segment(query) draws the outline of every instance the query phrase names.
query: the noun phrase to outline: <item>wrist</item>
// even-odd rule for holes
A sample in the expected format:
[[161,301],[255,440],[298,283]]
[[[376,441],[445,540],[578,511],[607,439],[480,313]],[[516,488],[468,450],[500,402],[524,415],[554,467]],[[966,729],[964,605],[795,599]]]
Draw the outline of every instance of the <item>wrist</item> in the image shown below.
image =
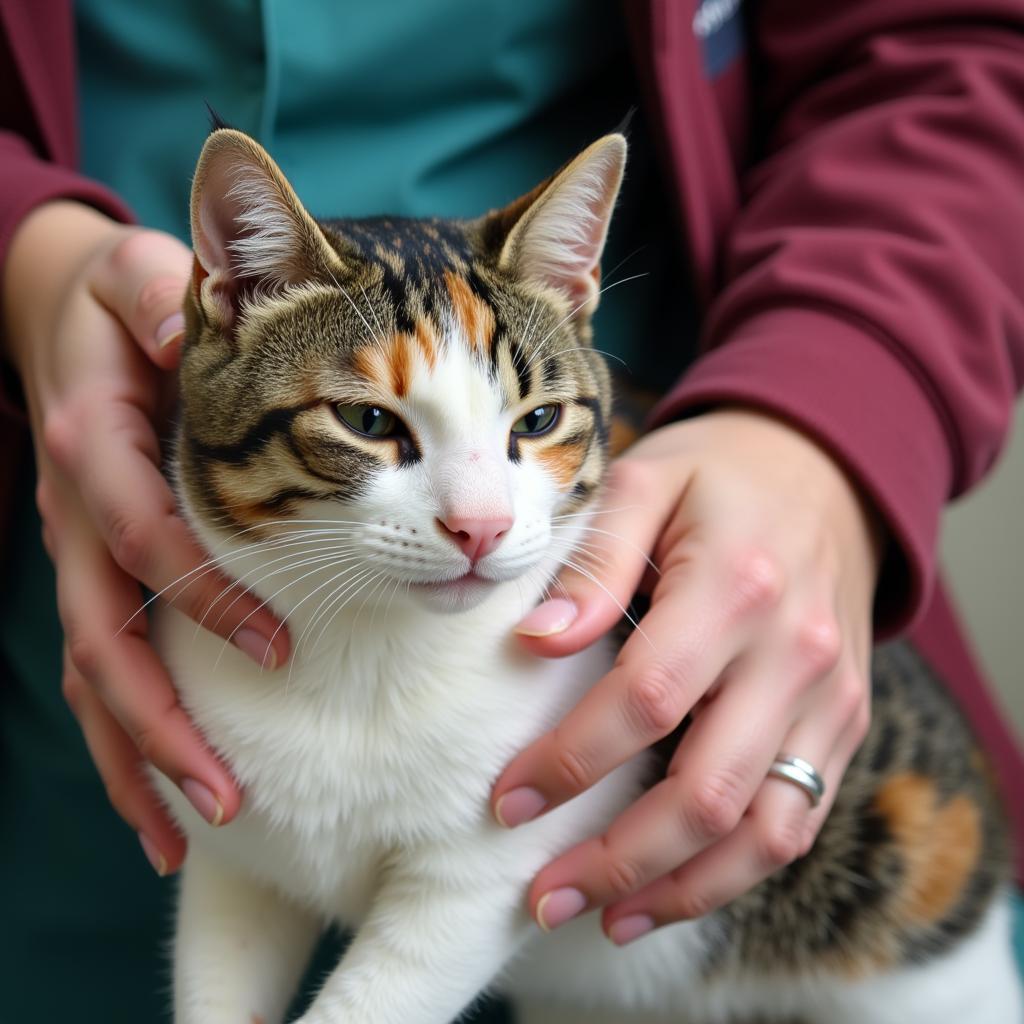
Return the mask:
[[70,287],[96,251],[111,244],[129,229],[86,204],[71,200],[55,200],[39,205],[23,219],[14,233],[3,268],[2,293],[3,322],[0,331],[3,353],[14,366],[24,381],[29,358],[56,318]]
[[872,592],[877,581],[888,536],[885,520],[870,496],[829,448],[812,434],[771,410],[731,402],[708,412],[705,416],[733,422],[740,433],[738,443],[755,458],[775,467],[778,473],[786,463],[793,473],[786,482],[807,501],[818,506],[846,545],[855,545],[861,564],[868,572]]

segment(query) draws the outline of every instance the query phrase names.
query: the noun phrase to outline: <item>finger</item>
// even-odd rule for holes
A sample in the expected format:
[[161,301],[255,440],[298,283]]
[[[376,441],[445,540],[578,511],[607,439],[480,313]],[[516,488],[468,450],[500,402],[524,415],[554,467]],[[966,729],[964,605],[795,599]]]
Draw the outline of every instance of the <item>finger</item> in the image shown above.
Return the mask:
[[58,573],[58,604],[72,663],[131,739],[141,758],[152,763],[178,785],[203,818],[215,826],[231,820],[240,806],[240,793],[229,772],[204,743],[181,705],[167,672],[147,640],[147,621],[141,616],[119,634],[118,628],[139,600],[138,587],[115,566],[98,542],[89,543],[65,543]]
[[184,329],[182,306],[192,266],[192,251],[171,235],[156,231],[135,231],[115,245],[95,280],[96,297],[118,317],[153,362],[165,370],[177,366]]
[[65,650],[63,693],[81,728],[91,757],[102,779],[108,798],[119,815],[138,832],[144,851],[158,874],[163,875],[177,871],[184,859],[187,844],[144,775],[144,764],[132,740],[108,711],[73,663]]
[[[137,410],[128,407],[109,411],[93,431],[82,450],[83,467],[80,476],[82,494],[115,561],[124,570],[201,625],[234,644],[261,666],[271,670],[286,662],[289,650],[289,637],[270,610],[240,584],[224,576],[198,545],[182,519],[178,516],[170,488],[145,449],[151,438],[149,425]],[[129,619],[142,617],[141,603],[130,610],[115,628],[120,629]]]
[[650,466],[623,459],[611,466],[599,509],[591,519],[574,516],[552,524],[553,537],[566,568],[560,573],[553,598],[534,609],[515,627],[525,646],[535,654],[558,657],[577,652],[595,641],[623,617],[639,584],[649,566],[649,556],[679,496],[661,480],[656,480]]
[[496,818],[511,828],[577,795],[620,764],[671,732],[737,653],[743,635],[735,630],[723,631],[723,604],[714,599],[718,587],[694,566],[677,568],[672,579],[621,651],[614,668],[591,688],[555,729],[541,737],[508,766],[491,794]]
[[802,757],[815,765],[824,765],[825,795],[816,808],[805,791],[794,783],[773,777],[765,777],[747,813],[730,835],[630,897],[606,909],[602,924],[610,939],[622,945],[655,928],[675,921],[700,917],[737,898],[786,865],[808,853],[833,804],[844,773],[862,737],[859,720],[848,721],[844,729],[837,714],[830,723],[812,715],[802,720],[784,740],[784,750],[804,750]]
[[545,894],[569,887],[581,893],[590,908],[621,900],[734,831],[758,791],[792,723],[795,708],[777,697],[774,677],[758,666],[751,666],[724,681],[718,697],[696,718],[682,741],[669,775],[623,812],[602,835],[579,844],[539,873],[531,888],[531,903],[543,917]]

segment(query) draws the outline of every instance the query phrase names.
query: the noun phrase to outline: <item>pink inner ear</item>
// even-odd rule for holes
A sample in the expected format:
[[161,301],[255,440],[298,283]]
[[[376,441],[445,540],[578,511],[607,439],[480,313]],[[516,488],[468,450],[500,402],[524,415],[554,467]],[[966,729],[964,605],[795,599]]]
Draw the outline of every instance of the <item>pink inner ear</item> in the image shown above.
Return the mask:
[[599,264],[612,211],[621,180],[625,157],[625,142],[619,137],[612,136],[595,144],[555,178],[510,237],[518,266],[526,277],[556,289],[566,296],[574,313],[594,304],[599,295]]
[[[193,221],[193,243],[197,259],[204,272],[204,279],[198,282],[200,293],[212,306],[223,327],[229,329],[234,324],[245,295],[260,286],[278,282],[269,267],[263,267],[259,273],[245,267],[244,258],[234,246],[238,243],[256,238],[260,232],[251,215],[252,204],[259,201],[259,192],[264,187],[269,196],[273,195],[274,185],[267,177],[264,169],[228,151],[213,157],[202,178],[202,187]],[[238,196],[238,185],[243,174],[253,179],[249,196]],[[272,257],[279,255],[268,245]]]
[[235,264],[228,244],[246,235],[240,218],[245,212],[242,203],[231,194],[237,183],[237,164],[227,153],[216,158],[205,174],[198,209],[198,216],[193,226],[195,252],[208,274],[231,273]]
[[[231,219],[225,217],[212,198],[212,188],[204,191],[199,211],[198,221],[194,235],[194,245],[196,256],[196,271],[194,278],[198,300],[202,303],[203,298],[214,307],[217,318],[225,329],[231,329],[237,316],[239,301],[239,280],[232,266],[232,255],[227,246],[230,237],[225,230]],[[225,206],[230,202],[221,198]]]

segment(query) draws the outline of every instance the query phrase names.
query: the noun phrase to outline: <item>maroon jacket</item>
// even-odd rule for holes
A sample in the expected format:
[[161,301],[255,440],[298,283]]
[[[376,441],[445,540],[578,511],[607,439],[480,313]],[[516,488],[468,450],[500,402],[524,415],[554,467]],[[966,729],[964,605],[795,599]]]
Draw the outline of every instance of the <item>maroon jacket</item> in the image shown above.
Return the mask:
[[[1010,0],[758,0],[745,18],[741,0],[634,0],[626,3],[641,80],[660,135],[705,316],[704,351],[655,412],[657,422],[722,402],[743,402],[771,410],[807,430],[848,469],[880,511],[892,539],[883,569],[876,620],[882,634],[914,623],[913,637],[961,699],[996,760],[1016,808],[1023,808],[1024,766],[970,656],[935,575],[935,545],[942,506],[985,474],[1004,441],[1016,393],[1024,382],[1024,4]],[[0,268],[14,229],[29,209],[54,196],[78,198],[121,220],[131,216],[115,195],[76,173],[76,114],[72,19],[69,0],[0,1]],[[24,447],[24,425],[12,402],[0,408],[0,491],[8,499],[15,457]]]

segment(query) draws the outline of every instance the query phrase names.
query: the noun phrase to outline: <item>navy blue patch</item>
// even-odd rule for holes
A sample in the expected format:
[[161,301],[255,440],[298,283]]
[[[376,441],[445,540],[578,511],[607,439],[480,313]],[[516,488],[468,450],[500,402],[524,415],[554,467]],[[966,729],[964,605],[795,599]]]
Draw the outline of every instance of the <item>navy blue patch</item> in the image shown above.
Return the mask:
[[702,49],[705,72],[711,78],[718,76],[735,60],[742,54],[746,47],[744,24],[742,14],[743,0],[697,0],[697,6],[692,25],[694,33]]

